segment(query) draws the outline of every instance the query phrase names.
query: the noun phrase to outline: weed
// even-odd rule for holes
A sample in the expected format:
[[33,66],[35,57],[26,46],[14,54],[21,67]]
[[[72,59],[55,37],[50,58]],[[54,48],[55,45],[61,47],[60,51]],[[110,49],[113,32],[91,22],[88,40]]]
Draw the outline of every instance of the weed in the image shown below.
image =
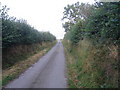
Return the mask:
[[51,48],[56,42],[51,43],[43,44],[42,48],[43,48],[45,49],[40,49],[40,50],[35,53],[37,54],[34,54],[34,53],[27,56],[25,57],[27,58],[24,58],[21,60],[15,63],[15,64],[8,68],[3,70],[2,81],[2,86],[3,86],[9,83],[9,82],[17,77],[22,73],[33,64],[37,61],[39,60],[39,58],[49,51]]
[[2,86],[6,85],[9,81],[13,80],[16,76],[14,73],[13,75],[9,75],[5,77],[2,81]]
[[65,47],[65,52],[67,61],[68,71],[69,74],[68,77],[69,78],[71,79],[69,81],[68,79],[69,87],[86,88],[113,88],[118,87],[118,69],[117,50],[117,46],[113,46],[112,44],[108,45],[103,45],[105,44],[98,45],[97,43],[95,46],[92,40],[84,39],[81,41],[80,41],[78,45],[73,47],[70,42],[71,41],[63,41],[63,43]]

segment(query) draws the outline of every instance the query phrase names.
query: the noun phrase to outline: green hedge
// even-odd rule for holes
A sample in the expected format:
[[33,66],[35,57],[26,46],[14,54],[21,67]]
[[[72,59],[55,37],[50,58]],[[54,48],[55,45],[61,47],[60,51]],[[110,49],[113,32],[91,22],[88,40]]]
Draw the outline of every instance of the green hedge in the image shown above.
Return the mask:
[[29,44],[40,43],[49,41],[51,42],[57,39],[56,38],[56,37],[51,34],[52,33],[46,32],[41,32],[32,27],[28,24],[27,23],[25,20],[18,20],[15,18],[14,17],[10,17],[7,13],[9,9],[5,6],[3,6],[1,10],[0,8],[0,15],[2,19],[2,47],[4,48],[8,48],[14,45]]

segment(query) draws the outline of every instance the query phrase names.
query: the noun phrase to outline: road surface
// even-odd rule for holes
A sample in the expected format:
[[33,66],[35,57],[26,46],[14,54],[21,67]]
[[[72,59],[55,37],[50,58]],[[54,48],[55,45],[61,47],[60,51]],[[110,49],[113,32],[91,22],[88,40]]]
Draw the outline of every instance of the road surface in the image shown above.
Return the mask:
[[50,51],[37,62],[34,64],[27,70],[16,79],[9,83],[6,87],[7,88],[66,88],[67,86],[66,76],[65,71],[66,67],[65,66],[65,62],[64,51],[63,46],[61,42],[58,42]]

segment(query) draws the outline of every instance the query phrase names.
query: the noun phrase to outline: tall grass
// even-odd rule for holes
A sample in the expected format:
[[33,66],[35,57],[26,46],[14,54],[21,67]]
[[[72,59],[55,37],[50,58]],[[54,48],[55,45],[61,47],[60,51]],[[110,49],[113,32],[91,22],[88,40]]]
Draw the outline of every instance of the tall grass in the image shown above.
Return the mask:
[[16,59],[17,57],[19,61],[18,61],[8,68],[4,69],[2,75],[2,86],[6,85],[7,83],[11,81],[17,77],[29,67],[33,64],[39,60],[39,58],[49,51],[53,45],[55,45],[56,42],[52,42],[54,43],[43,43],[42,47],[40,44],[39,47],[40,48],[34,49],[37,51],[33,53],[32,51],[32,53],[30,52],[29,54],[31,53],[31,55],[29,55],[25,56],[27,57],[21,60],[22,59],[19,59],[16,55]]
[[117,88],[118,86],[118,53],[117,48],[119,47],[112,44],[108,45],[103,44],[99,45],[94,45],[92,41],[93,40],[84,39],[80,41],[78,45],[72,45],[70,41],[63,41],[63,43],[65,47],[66,56],[68,69],[68,79],[69,87],[73,88],[77,87],[78,88]]
[[4,49],[3,48],[2,59],[3,66],[2,64],[3,69],[9,68],[9,67],[13,65],[17,62],[22,61],[20,60],[25,60],[26,59],[30,56],[37,53],[38,52],[44,49],[45,48],[47,48],[47,44],[49,46],[53,43],[49,42],[46,42],[48,43],[43,43],[42,45],[38,43],[39,44],[25,45],[18,45],[10,48]]

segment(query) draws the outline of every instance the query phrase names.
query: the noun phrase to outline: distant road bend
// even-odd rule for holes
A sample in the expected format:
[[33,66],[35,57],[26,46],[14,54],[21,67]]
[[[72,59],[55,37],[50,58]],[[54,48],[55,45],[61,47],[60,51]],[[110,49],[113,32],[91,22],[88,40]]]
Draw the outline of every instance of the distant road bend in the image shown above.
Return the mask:
[[50,51],[37,62],[34,64],[27,70],[16,79],[9,83],[6,87],[7,88],[66,88],[67,86],[67,81],[65,77],[66,76],[65,73],[65,62],[64,51],[62,43],[59,41]]

